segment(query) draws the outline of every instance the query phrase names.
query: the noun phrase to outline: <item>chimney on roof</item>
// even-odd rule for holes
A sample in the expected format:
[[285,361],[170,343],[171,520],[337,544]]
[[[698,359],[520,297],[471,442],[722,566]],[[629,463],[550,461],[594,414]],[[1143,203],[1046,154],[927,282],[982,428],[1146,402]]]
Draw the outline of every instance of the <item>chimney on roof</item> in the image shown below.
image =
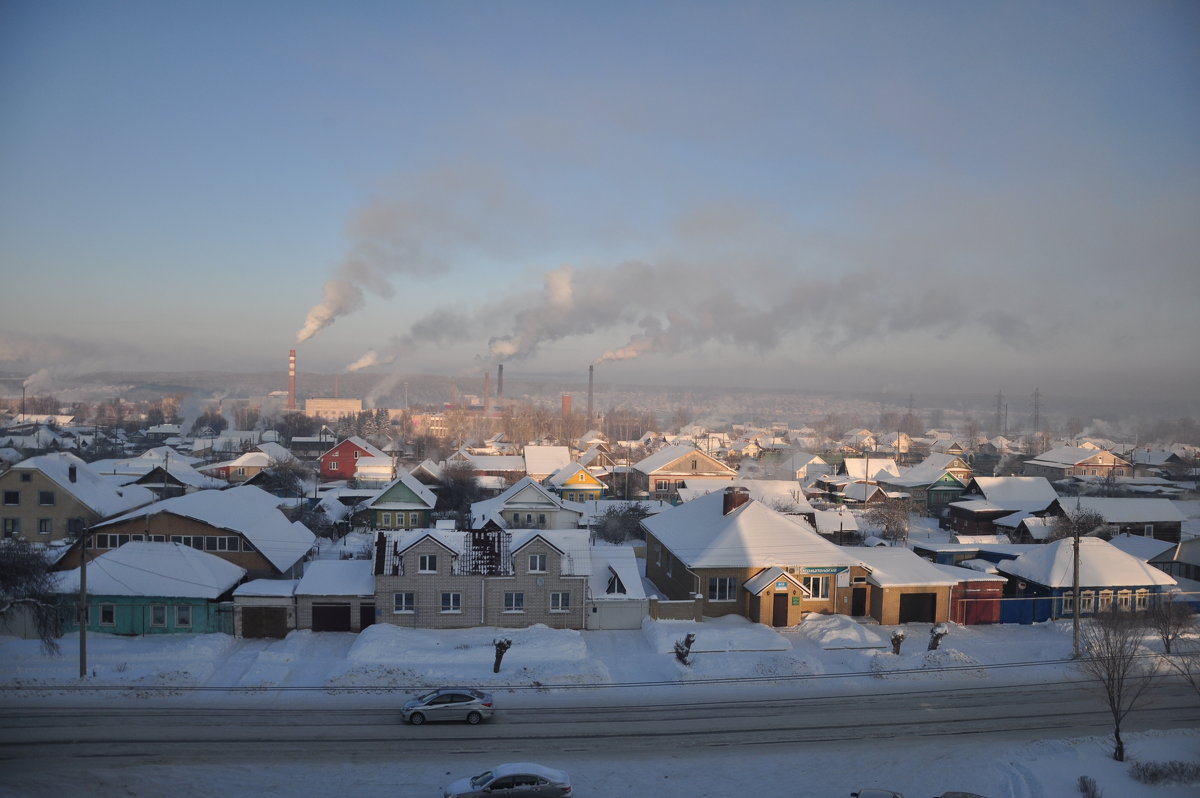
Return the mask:
[[71,483],[75,483],[77,480],[77,466],[72,464],[68,468],[68,478]]
[[748,488],[744,487],[728,487],[724,489],[723,498],[723,515],[728,515],[739,507],[748,502],[750,497]]
[[288,398],[287,411],[296,411],[296,386],[295,382],[296,374],[296,350],[292,348],[289,352],[289,369]]

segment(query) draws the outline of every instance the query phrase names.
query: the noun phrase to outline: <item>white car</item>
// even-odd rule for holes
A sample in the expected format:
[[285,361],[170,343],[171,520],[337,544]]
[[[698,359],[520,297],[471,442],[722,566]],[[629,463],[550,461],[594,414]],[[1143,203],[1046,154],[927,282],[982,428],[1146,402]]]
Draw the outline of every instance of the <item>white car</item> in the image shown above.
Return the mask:
[[447,786],[444,791],[444,798],[481,798],[495,794],[513,798],[562,798],[571,795],[572,789],[569,778],[565,772],[535,763],[519,762],[502,764],[473,777],[460,779]]

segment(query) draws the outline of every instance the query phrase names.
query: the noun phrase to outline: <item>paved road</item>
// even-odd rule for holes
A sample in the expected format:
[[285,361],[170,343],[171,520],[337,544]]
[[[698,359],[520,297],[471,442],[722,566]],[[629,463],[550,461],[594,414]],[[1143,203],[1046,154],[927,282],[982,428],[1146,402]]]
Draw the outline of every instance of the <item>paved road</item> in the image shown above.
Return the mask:
[[[757,689],[754,696],[732,701],[703,699],[705,692],[674,693],[674,702],[654,703],[583,693],[547,696],[497,696],[500,709],[494,721],[477,726],[433,724],[416,727],[400,724],[393,697],[386,698],[387,708],[268,708],[239,706],[235,696],[214,697],[211,707],[178,707],[163,699],[80,702],[78,706],[5,706],[0,709],[0,762],[93,759],[182,763],[287,758],[306,760],[347,757],[391,759],[450,753],[476,753],[515,758],[602,748],[614,752],[771,745],[865,739],[971,737],[981,742],[1110,734],[1112,719],[1095,686],[1074,682],[1023,686],[981,687],[811,698],[770,696]],[[1162,679],[1152,686],[1125,724],[1127,730],[1200,728],[1200,702],[1193,691],[1175,681]]]

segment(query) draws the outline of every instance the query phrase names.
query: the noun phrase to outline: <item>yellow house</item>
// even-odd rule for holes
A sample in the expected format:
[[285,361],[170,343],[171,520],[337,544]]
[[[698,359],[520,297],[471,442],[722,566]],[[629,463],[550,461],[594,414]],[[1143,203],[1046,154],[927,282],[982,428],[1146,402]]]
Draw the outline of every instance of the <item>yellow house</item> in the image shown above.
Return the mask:
[[559,494],[564,501],[582,502],[598,500],[604,497],[605,486],[599,479],[578,463],[571,463],[547,477],[542,483]]

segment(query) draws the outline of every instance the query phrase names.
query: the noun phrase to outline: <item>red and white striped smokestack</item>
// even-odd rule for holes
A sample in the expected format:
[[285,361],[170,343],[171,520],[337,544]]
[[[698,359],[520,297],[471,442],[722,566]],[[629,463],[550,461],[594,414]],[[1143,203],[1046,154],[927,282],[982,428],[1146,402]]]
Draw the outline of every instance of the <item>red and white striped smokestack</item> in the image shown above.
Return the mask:
[[567,419],[571,416],[572,408],[572,398],[570,394],[564,393],[563,392],[561,400],[561,411],[563,420]]
[[294,348],[289,351],[289,370],[288,393],[288,398],[287,411],[296,411],[296,386],[295,382],[296,376],[296,352]]
[[594,364],[589,366],[587,405],[587,419],[589,425],[593,417],[593,396],[594,374]]

